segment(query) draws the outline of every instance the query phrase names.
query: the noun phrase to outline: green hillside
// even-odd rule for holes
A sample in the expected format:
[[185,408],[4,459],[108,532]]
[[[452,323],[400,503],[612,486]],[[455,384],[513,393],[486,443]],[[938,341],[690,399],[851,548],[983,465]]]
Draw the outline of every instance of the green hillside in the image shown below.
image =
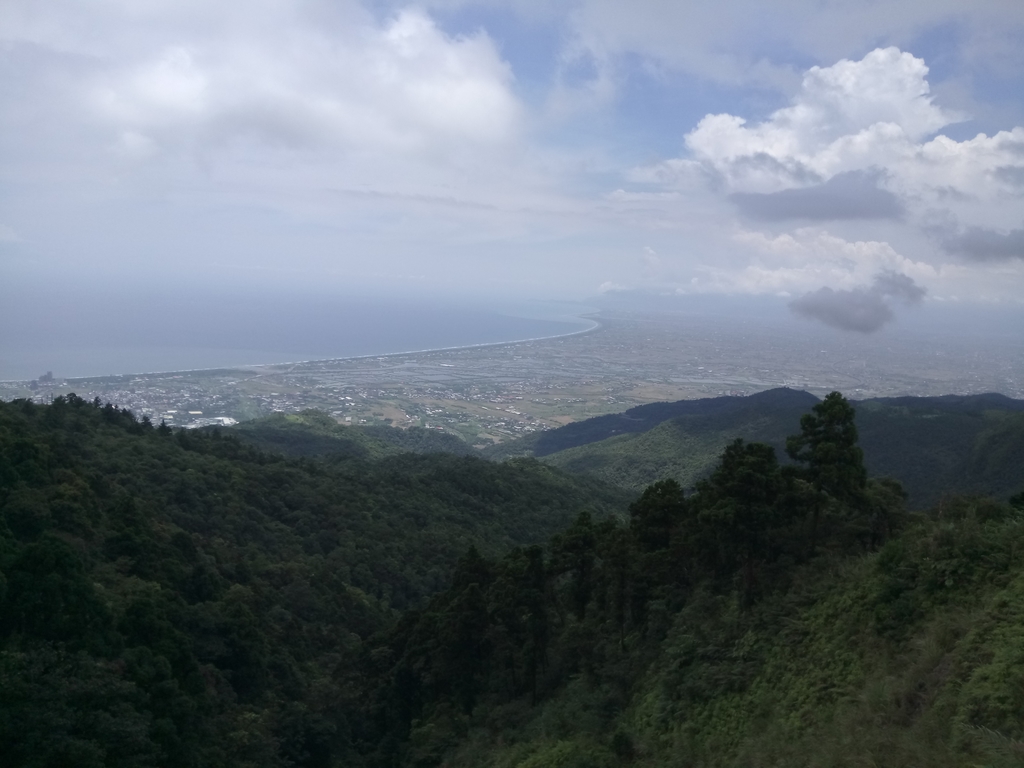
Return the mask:
[[954,497],[933,514],[907,514],[898,484],[866,480],[848,406],[833,397],[801,424],[795,447],[797,466],[779,467],[769,446],[735,441],[724,451],[709,477],[689,497],[671,480],[649,487],[631,507],[628,525],[581,516],[546,547],[514,551],[497,562],[470,553],[460,564],[450,589],[371,644],[370,657],[384,660],[370,674],[376,689],[367,737],[375,765],[488,766],[495,768],[555,768],[597,766],[1010,766],[1024,763],[1024,496],[1011,505],[976,498]]
[[[898,482],[868,477],[856,427],[868,414],[834,393],[802,415],[786,437],[793,461],[782,465],[771,445],[736,438],[715,456],[691,492],[667,479],[634,494],[524,458],[500,464],[451,454],[291,458],[262,451],[220,432],[176,432],[70,395],[47,406],[0,402],[0,766],[212,766],[404,768],[600,768],[700,766],[1021,766],[1024,759],[1024,493],[1006,501],[951,495],[930,511],[908,511]],[[977,477],[1021,476],[1015,415],[979,415],[960,402],[969,419],[980,419]]]
[[308,410],[295,414],[279,414],[243,422],[229,431],[243,442],[265,451],[281,453],[290,456],[348,456],[364,458],[377,458],[404,453],[447,453],[464,456],[477,455],[477,451],[460,438],[444,432],[417,427],[400,429],[383,426],[342,426],[331,416],[321,411]]
[[456,559],[472,545],[494,556],[516,546],[543,541],[585,507],[602,517],[622,512],[626,502],[621,490],[566,476],[531,459],[499,465],[466,456],[405,454],[372,461],[349,457],[317,462],[271,456],[220,434],[157,429],[127,412],[71,396],[42,407],[26,402],[0,403],[0,765],[66,766],[325,765],[336,763],[351,744],[333,711],[347,689],[331,679],[343,659],[358,653],[364,639],[390,625],[397,611],[414,607],[446,585]]
[[[710,472],[722,450],[736,437],[768,443],[785,461],[785,438],[797,429],[801,415],[819,400],[806,392],[778,388],[746,397],[721,397],[671,403],[656,403],[542,432],[478,452],[456,436],[435,430],[338,425],[329,415],[316,411],[274,416],[243,423],[230,430],[244,442],[264,450],[292,456],[342,456],[378,458],[409,452],[484,456],[497,461],[530,455],[572,473],[597,478],[636,492],[661,479],[672,478],[688,488]],[[947,493],[982,493],[1004,498],[1024,488],[1018,468],[1024,464],[1024,403],[997,395],[888,398],[857,402],[860,439],[869,472],[899,479],[915,507],[934,505]]]
[[[1024,766],[1024,594],[1024,512],[989,503],[959,499],[948,506],[945,523],[919,517],[878,552],[859,556],[825,557],[793,569],[786,586],[747,610],[729,590],[695,589],[678,610],[669,599],[656,602],[645,631],[620,636],[604,615],[568,623],[550,663],[566,665],[562,687],[530,709],[523,700],[496,705],[488,711],[431,728],[422,724],[410,734],[415,747],[442,727],[462,729],[444,757],[444,765],[546,768],[569,766],[880,766]],[[577,652],[582,642],[589,652],[574,665],[565,657]]]
[[[1024,403],[996,395],[881,399],[856,402],[860,440],[868,470],[874,475],[888,475],[901,481],[914,506],[932,506],[948,493],[981,493],[1004,497],[1024,489],[1020,469],[1024,464]],[[688,488],[710,471],[717,457],[729,442],[739,436],[771,444],[784,457],[785,437],[797,429],[802,411],[810,407],[764,393],[746,398],[717,398],[707,401],[712,407],[705,411],[669,418],[639,432],[622,433],[544,455],[544,461],[569,471],[599,477],[636,491],[659,479],[673,478]],[[584,421],[576,434],[550,441],[556,445],[605,434],[612,423],[607,416],[602,423],[588,427]]]
[[813,406],[819,399],[806,392],[785,388],[777,388],[754,394],[748,397],[732,396],[652,403],[632,408],[622,413],[604,415],[569,424],[552,430],[536,433],[484,449],[483,454],[489,458],[500,460],[515,456],[528,455],[542,457],[573,448],[588,445],[613,437],[643,433],[671,420],[678,419],[710,424],[733,423],[752,418],[761,418],[777,412],[798,414]]
[[1024,489],[1024,402],[994,396],[955,398],[905,398],[868,401],[857,404],[861,441],[869,469],[876,473],[887,473],[901,481],[916,503],[923,506],[937,504],[944,494],[955,492],[982,493],[1004,498]]
[[755,403],[751,407],[723,414],[675,417],[641,433],[619,435],[581,446],[566,449],[544,456],[543,461],[571,472],[600,477],[629,489],[637,491],[660,479],[673,478],[686,487],[691,487],[711,470],[725,446],[737,437],[769,443],[782,455],[786,436],[795,431],[805,407],[785,407],[777,409],[761,409]]

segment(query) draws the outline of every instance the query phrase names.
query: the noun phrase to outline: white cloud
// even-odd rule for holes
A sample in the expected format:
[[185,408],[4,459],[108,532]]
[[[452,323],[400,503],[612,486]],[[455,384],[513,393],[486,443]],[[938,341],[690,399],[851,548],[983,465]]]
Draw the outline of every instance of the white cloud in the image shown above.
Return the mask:
[[[955,242],[962,232],[994,232],[990,239],[1018,231],[1024,218],[1024,127],[961,141],[933,133],[958,118],[932,101],[924,61],[895,48],[874,50],[859,61],[842,60],[830,67],[811,67],[791,103],[757,124],[731,114],[708,115],[685,137],[689,156],[634,170],[632,179],[674,190],[692,190],[702,182],[710,193],[727,194],[744,216],[779,221],[789,219],[850,221],[860,218],[893,220],[886,232],[913,244],[914,260],[903,258],[883,239],[860,236],[849,242],[825,232],[803,229],[788,234],[745,232],[737,238],[759,255],[739,273],[712,266],[703,284],[750,292],[801,292],[823,285],[852,291],[883,269],[904,273],[925,284],[936,281],[964,249],[935,246]],[[939,234],[929,247],[928,236]]]
[[510,87],[513,76],[486,34],[450,39],[423,13],[407,9],[384,25],[337,29],[329,36],[299,19],[290,19],[279,35],[239,40],[192,40],[188,45],[168,43],[156,55],[98,75],[90,92],[97,115],[120,130],[167,145],[185,141],[207,145],[243,137],[296,147],[339,147],[352,150],[433,151],[506,142],[514,138],[522,120],[521,109]]
[[699,290],[710,292],[769,294],[784,296],[799,296],[826,286],[837,291],[857,291],[871,285],[878,275],[904,275],[925,290],[931,300],[955,300],[986,297],[990,300],[1019,302],[1021,281],[1024,277],[1024,264],[1000,262],[972,265],[944,261],[936,263],[910,258],[900,253],[888,242],[873,240],[846,240],[819,228],[799,228],[794,231],[773,236],[759,231],[741,230],[732,236],[738,250],[734,255],[735,263],[704,267],[698,283]]
[[923,61],[895,48],[873,50],[858,62],[843,60],[828,68],[812,67],[804,77],[802,87],[791,106],[776,111],[762,123],[749,126],[744,118],[727,114],[708,115],[686,137],[686,145],[695,157],[717,170],[734,190],[750,192],[770,192],[824,180],[839,172],[895,165],[915,151],[917,142],[957,119],[932,103],[926,76],[928,71]]
[[848,241],[820,229],[802,228],[789,233],[772,236],[756,231],[739,231],[733,240],[749,254],[750,264],[730,278],[727,273],[719,276],[720,281],[735,280],[735,289],[742,292],[788,294],[805,292],[823,285],[849,290],[868,283],[880,272],[905,274],[926,286],[938,276],[938,269],[926,263],[913,261],[898,253],[889,243],[878,241]]
[[[548,291],[589,292],[595,283],[679,286],[735,291],[801,293],[826,285],[851,291],[884,269],[910,275],[934,295],[967,244],[1016,243],[1024,184],[1024,128],[958,142],[933,133],[958,117],[930,89],[924,61],[890,46],[853,61],[871,46],[904,43],[930,25],[948,22],[985,62],[975,32],[985,26],[998,41],[1020,29],[1011,4],[982,0],[966,14],[955,0],[890,5],[883,14],[805,0],[771,4],[739,0],[724,13],[720,2],[576,0],[569,5],[522,0],[430,0],[411,6],[355,0],[11,0],[0,3],[0,59],[9,75],[0,91],[0,154],[8,219],[28,244],[64,260],[125,262],[161,271],[165,263],[223,264],[224,271],[302,267],[309,274],[425,274],[430,280],[485,284],[519,281]],[[959,284],[980,296],[993,286],[1020,285],[1018,260],[997,276],[993,255]],[[973,73],[953,54],[943,65],[969,92]],[[872,191],[875,196],[851,215],[831,219],[833,209]],[[721,113],[696,124],[692,105],[707,96]],[[831,195],[813,216],[801,216],[820,186]],[[656,162],[688,132],[685,157]],[[628,169],[622,157],[652,157],[650,167]],[[778,110],[761,120],[748,115],[766,101]],[[500,27],[511,7],[528,22]],[[920,233],[925,223],[944,238],[929,243]],[[800,73],[793,61],[829,64]],[[1000,66],[1017,54],[1003,44]]]
[[[886,177],[885,186],[922,210],[924,206],[949,206],[967,215],[979,213],[969,200],[986,202],[986,217],[1010,215],[1021,198],[1022,187],[1012,182],[1014,168],[1024,172],[1024,127],[958,142],[942,134],[925,141],[934,132],[958,119],[933,103],[926,78],[928,70],[923,61],[894,48],[875,50],[859,62],[841,61],[829,68],[812,68],[805,77],[802,89],[790,106],[777,111],[761,124],[749,125],[743,118],[728,114],[708,115],[685,138],[694,160],[719,175],[731,191],[767,193],[824,182],[840,173],[881,169]],[[664,167],[663,174],[678,173],[679,162]],[[951,203],[951,194],[961,196],[963,205]],[[1009,203],[995,210],[991,203]],[[656,178],[658,168],[647,172]]]

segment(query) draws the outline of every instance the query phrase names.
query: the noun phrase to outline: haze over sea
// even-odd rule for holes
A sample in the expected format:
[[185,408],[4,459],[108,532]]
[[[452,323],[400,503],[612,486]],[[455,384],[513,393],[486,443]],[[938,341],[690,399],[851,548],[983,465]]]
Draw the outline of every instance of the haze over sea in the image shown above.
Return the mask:
[[110,302],[96,301],[96,297],[6,295],[0,307],[0,380],[27,380],[49,371],[62,378],[213,368],[388,354],[556,336],[585,330],[594,324],[578,316],[591,310],[580,303],[534,302],[487,306],[469,301],[451,302],[374,297],[280,296],[255,297],[208,292],[199,297],[157,293]]

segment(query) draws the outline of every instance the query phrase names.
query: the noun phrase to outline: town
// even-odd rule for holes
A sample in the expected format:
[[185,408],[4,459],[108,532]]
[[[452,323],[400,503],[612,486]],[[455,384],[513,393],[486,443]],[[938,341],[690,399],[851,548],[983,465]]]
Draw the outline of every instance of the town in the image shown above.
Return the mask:
[[838,389],[853,399],[888,396],[999,392],[1011,397],[1024,397],[1024,350],[1018,342],[974,338],[944,339],[940,347],[892,334],[881,344],[875,336],[844,336],[826,346],[821,332],[785,333],[749,322],[666,314],[604,313],[596,330],[568,337],[428,352],[216,370],[185,371],[72,379],[45,373],[33,382],[0,382],[0,399],[30,398],[39,403],[70,392],[126,408],[151,421],[177,427],[225,426],[264,415],[318,409],[329,413],[342,424],[380,424],[445,430],[478,447],[646,403],[730,394],[741,395],[784,385],[822,395]]

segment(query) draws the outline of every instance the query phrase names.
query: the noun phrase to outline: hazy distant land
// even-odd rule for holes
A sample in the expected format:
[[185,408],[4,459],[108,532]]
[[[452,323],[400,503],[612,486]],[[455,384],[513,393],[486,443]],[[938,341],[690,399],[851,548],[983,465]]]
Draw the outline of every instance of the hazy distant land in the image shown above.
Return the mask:
[[186,426],[318,407],[344,422],[439,427],[481,445],[644,403],[728,394],[747,394],[783,385],[821,394],[837,389],[856,399],[882,396],[996,392],[1017,398],[1024,397],[1024,348],[1014,335],[996,338],[945,335],[825,336],[816,330],[760,322],[757,318],[724,318],[605,310],[600,317],[601,327],[593,332],[532,341],[414,353],[213,370],[73,379],[39,383],[34,391],[25,382],[0,384],[0,398],[31,397],[41,402],[66,391],[111,402],[157,421]]

